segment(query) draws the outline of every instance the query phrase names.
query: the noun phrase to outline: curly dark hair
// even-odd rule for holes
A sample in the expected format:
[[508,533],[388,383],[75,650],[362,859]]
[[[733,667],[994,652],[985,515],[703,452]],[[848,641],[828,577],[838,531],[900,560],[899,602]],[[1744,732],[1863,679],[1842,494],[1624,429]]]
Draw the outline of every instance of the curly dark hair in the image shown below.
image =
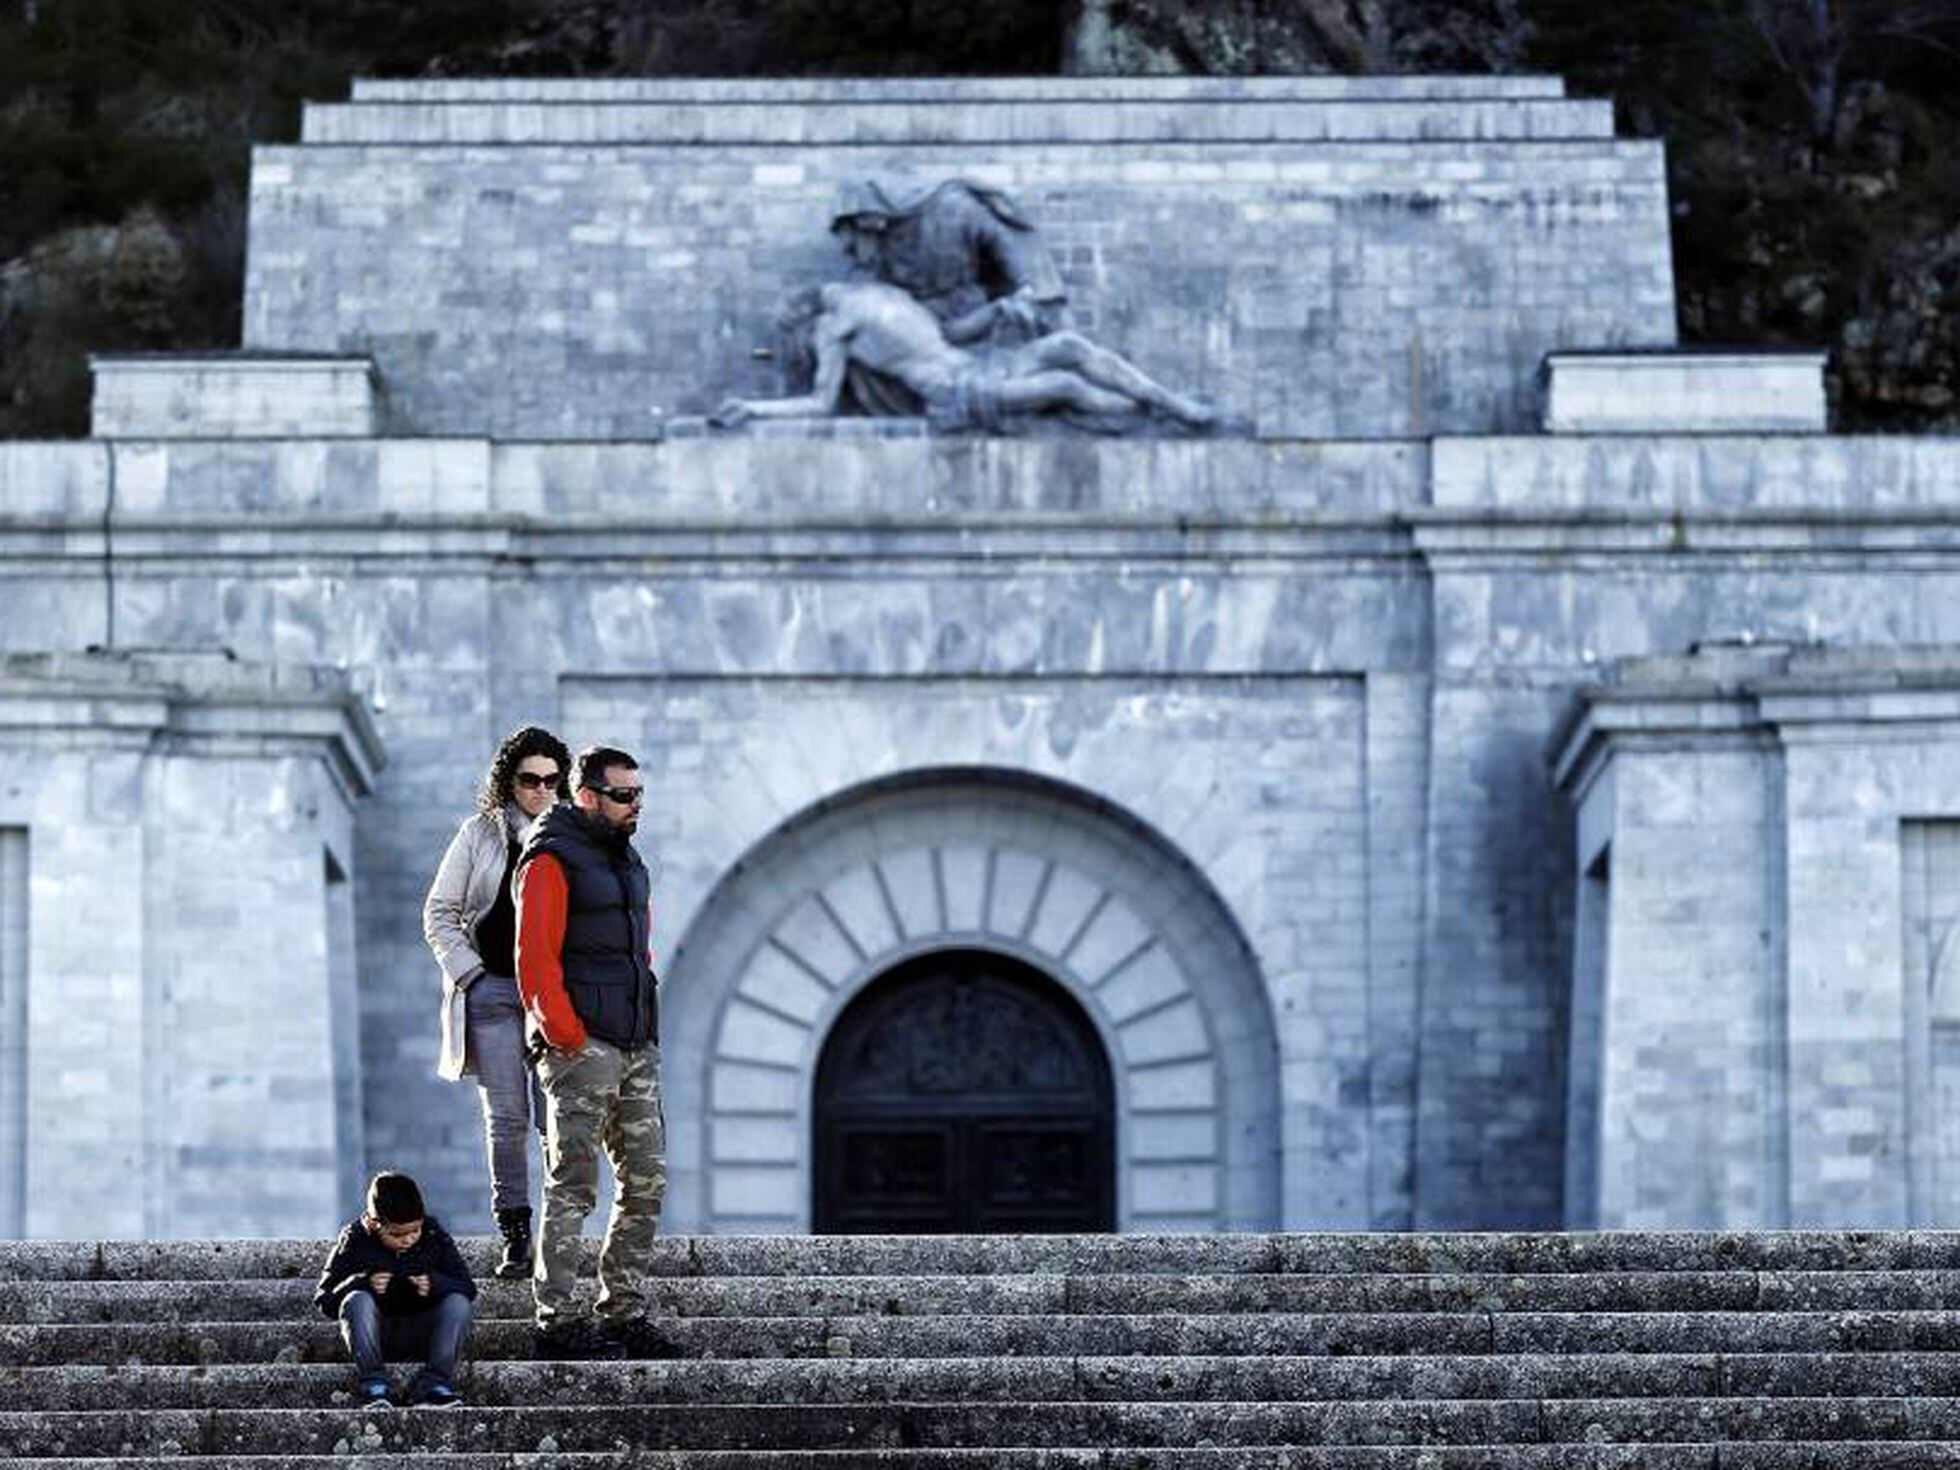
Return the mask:
[[502,741],[483,780],[478,799],[479,808],[486,813],[495,814],[514,801],[514,777],[520,763],[531,756],[543,756],[557,763],[561,778],[557,800],[568,800],[573,760],[567,746],[546,729],[527,725],[514,731]]

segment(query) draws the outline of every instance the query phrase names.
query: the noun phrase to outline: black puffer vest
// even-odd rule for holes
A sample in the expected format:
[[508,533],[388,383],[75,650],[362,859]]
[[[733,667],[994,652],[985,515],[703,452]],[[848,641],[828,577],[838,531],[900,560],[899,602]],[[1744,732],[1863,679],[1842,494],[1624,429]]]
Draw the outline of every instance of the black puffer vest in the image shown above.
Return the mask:
[[609,833],[570,804],[558,804],[533,826],[519,860],[519,871],[540,853],[548,853],[559,863],[568,887],[567,919],[561,957],[564,981],[571,1003],[590,1035],[626,1049],[658,1042],[657,983],[648,961],[650,876],[629,839],[612,840]]

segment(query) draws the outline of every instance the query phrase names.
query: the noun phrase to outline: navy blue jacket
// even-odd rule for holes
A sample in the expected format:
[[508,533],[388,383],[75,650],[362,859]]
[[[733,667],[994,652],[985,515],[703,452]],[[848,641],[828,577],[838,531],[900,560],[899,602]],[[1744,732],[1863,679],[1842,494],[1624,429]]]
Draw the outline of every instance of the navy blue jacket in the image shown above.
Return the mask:
[[[362,1219],[350,1223],[339,1235],[322,1270],[314,1300],[324,1317],[336,1318],[343,1300],[352,1290],[372,1291],[367,1277],[378,1272],[394,1273],[389,1290],[376,1300],[385,1315],[406,1316],[428,1308],[445,1295],[458,1294],[474,1300],[478,1289],[453,1239],[434,1216],[424,1219],[422,1234],[415,1244],[398,1254],[370,1233]],[[426,1298],[417,1294],[407,1279],[420,1274],[430,1277],[430,1293]]]

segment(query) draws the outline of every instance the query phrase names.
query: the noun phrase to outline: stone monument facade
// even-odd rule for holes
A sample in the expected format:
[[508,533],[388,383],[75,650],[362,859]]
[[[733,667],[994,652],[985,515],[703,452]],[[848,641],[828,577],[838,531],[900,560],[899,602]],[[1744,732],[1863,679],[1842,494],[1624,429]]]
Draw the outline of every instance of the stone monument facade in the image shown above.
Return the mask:
[[[406,1166],[466,1229],[488,1221],[474,1091],[436,1080],[438,978],[420,937],[420,899],[497,738],[523,722],[636,751],[649,789],[639,840],[656,867],[673,1230],[1037,1227],[1101,1222],[1124,1230],[1956,1223],[1951,929],[1960,804],[1949,707],[1960,628],[1960,442],[1829,436],[1819,357],[1678,350],[1662,153],[1549,77],[768,82],[367,82],[255,159],[242,353],[100,360],[90,442],[0,445],[7,779],[0,790],[0,1232],[46,1234],[322,1233],[364,1168]],[[1059,271],[1068,327],[1225,412],[1206,436],[943,428],[905,415],[707,423],[718,404],[792,394],[772,328],[782,298],[848,276],[832,225],[840,192],[867,177],[967,181],[1012,196]],[[214,1176],[255,1189],[249,1219],[198,1213]]]

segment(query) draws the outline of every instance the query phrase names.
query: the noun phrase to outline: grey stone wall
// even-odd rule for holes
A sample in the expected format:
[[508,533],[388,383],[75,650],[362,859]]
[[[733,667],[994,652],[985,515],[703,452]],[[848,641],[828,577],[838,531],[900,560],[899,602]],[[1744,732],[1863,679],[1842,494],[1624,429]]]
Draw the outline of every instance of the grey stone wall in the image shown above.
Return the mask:
[[1719,648],[1691,658],[1635,661],[1582,705],[1562,760],[1612,872],[1604,985],[1607,1046],[1597,1085],[1600,1221],[1625,1227],[1659,1219],[1708,1225],[1807,1225],[1826,1220],[1889,1228],[1951,1220],[1951,1175],[1943,1157],[1949,1005],[1938,983],[1949,901],[1933,887],[1946,865],[1923,814],[1960,810],[1960,699],[1951,649]]
[[[806,1071],[827,1019],[886,957],[954,935],[1036,959],[1083,998],[1128,1088],[1117,1125],[1126,1224],[1515,1227],[1581,1223],[1949,1223],[1955,1145],[1928,1118],[1960,1085],[1954,1002],[1925,979],[1944,911],[1931,897],[1960,807],[1946,708],[1878,691],[1807,714],[1768,774],[1757,745],[1630,753],[1577,814],[1562,804],[1549,748],[1575,698],[1620,661],[1730,642],[1859,645],[1880,670],[1960,642],[1960,442],[1726,434],[1527,435],[1545,352],[1673,342],[1660,150],[1598,137],[1599,109],[1561,104],[1554,80],[1169,82],[817,83],[764,97],[745,84],[372,84],[316,127],[357,141],[259,152],[245,331],[255,349],[373,354],[394,438],[156,438],[0,446],[0,651],[150,649],[349,672],[390,760],[323,846],[310,785],[220,720],[182,733],[217,760],[180,769],[131,733],[164,725],[70,718],[51,746],[22,698],[0,738],[58,766],[50,790],[0,787],[4,859],[79,900],[119,873],[144,901],[99,959],[29,934],[29,973],[112,1002],[128,987],[243,988],[278,973],[284,1020],[306,1036],[305,1073],[251,1122],[176,1033],[33,1034],[0,1072],[77,1113],[29,1113],[26,1209],[89,1210],[92,1233],[231,1230],[178,1207],[210,1166],[260,1169],[265,1221],[326,1230],[364,1167],[407,1166],[459,1223],[488,1223],[474,1092],[435,1080],[437,978],[419,934],[423,891],[498,736],[525,721],[640,746],[656,796],[646,818],[670,967],[677,1224],[799,1226]],[[776,386],[755,352],[778,293],[836,272],[825,211],[838,181],[885,168],[1010,186],[1051,235],[1085,329],[1252,420],[1255,433],[1203,441],[942,437],[911,423],[780,424],[717,437],[677,420],[732,391]],[[212,1155],[135,1145],[95,1076],[144,1065],[146,1107],[179,1063],[201,1087]],[[1089,963],[1045,930],[1041,871],[1060,915],[1094,889],[1150,922],[1161,963],[1127,974]],[[1028,900],[1016,918],[942,882],[928,914],[918,866],[976,857]],[[152,856],[206,863],[243,841],[247,868],[211,902]],[[73,1139],[91,1180],[68,1196],[32,1163],[37,1140]],[[811,959],[812,990],[759,960],[770,940]],[[1168,1110],[1140,1103],[1137,1071],[1179,1070]],[[136,1169],[144,1189],[112,1200],[100,1178]],[[934,769],[937,805],[892,794]]]
[[[1822,439],[1525,439],[1365,445],[1024,442],[840,436],[552,446],[453,441],[13,445],[0,459],[6,575],[72,616],[9,634],[76,645],[101,638],[111,598],[121,639],[361,668],[391,760],[354,832],[370,1162],[414,1167],[466,1219],[484,1190],[470,1090],[433,1079],[435,980],[416,919],[424,887],[496,736],[522,719],[638,741],[677,796],[648,817],[670,947],[733,857],[813,798],[903,766],[943,740],[973,762],[1058,774],[1126,809],[1183,812],[1160,820],[1254,938],[1284,1067],[1285,1223],[1554,1224],[1562,1217],[1570,840],[1544,751],[1567,703],[1612,657],[1755,629],[1867,642],[1952,641],[1955,575],[1926,538],[1960,503],[1960,444]],[[1286,755],[1216,698],[1237,687],[1305,721],[1313,688],[1349,688],[1340,758]],[[1048,722],[967,731],[917,723],[955,688],[991,709],[1031,688],[1106,712],[1065,744]],[[1241,787],[1216,787],[1187,763],[1184,723],[1212,709]],[[1243,822],[1266,812],[1256,868],[1189,824]],[[780,745],[810,720],[798,690],[828,690],[818,739]],[[695,787],[751,803],[717,817]],[[1316,783],[1338,778],[1343,795],[1320,816]],[[740,751],[771,780],[744,790]]]
[[313,1227],[337,1207],[364,1151],[356,1071],[336,1049],[357,1000],[351,966],[328,952],[328,872],[352,867],[352,804],[366,790],[379,749],[361,708],[338,676],[241,665],[213,654],[74,655],[0,662],[0,819],[29,865],[25,912],[11,915],[24,953],[23,1036],[10,1035],[10,1125],[24,1125],[10,1164],[20,1172],[17,1229],[38,1236],[280,1234]]
[[[1612,660],[1736,639],[1890,648],[1955,641],[1955,566],[1933,548],[1960,498],[1960,441],[1686,436],[1438,441],[1433,450],[1432,499],[1414,533],[1433,578],[1436,692],[1430,833],[1431,945],[1425,970],[1424,1079],[1423,1194],[1452,1215],[1469,1203],[1473,1220],[1495,1221],[1492,1171],[1560,1172],[1537,1142],[1556,1133],[1556,1098],[1514,1085],[1520,1073],[1557,1076],[1564,1051],[1568,913],[1578,865],[1542,751],[1574,689],[1596,683]],[[1695,1159],[1679,1134],[1625,1199],[1647,1201],[1646,1219],[1701,1220],[1700,1204],[1718,1198],[1739,1224],[1776,1210],[1768,1187],[1728,1188],[1721,1174],[1744,1163]],[[1747,1113],[1774,1069],[1772,1061],[1718,1064],[1712,1056],[1653,1087],[1734,1089],[1731,1119]],[[1694,893],[1699,866],[1676,871],[1665,902],[1738,924],[1748,906]],[[1793,1207],[1813,1221],[1850,1207],[1846,1195],[1808,1196],[1793,1183]],[[1742,940],[1711,935],[1708,964],[1720,968]],[[1748,1000],[1740,996],[1731,1021],[1746,1058]],[[1727,1145],[1746,1152],[1750,1124],[1732,1121]],[[1828,964],[1837,941],[1816,935],[1813,963]],[[1665,1005],[1643,1025],[1685,1025]],[[1429,1195],[1440,1170],[1455,1182]]]
[[244,335],[252,348],[372,353],[385,379],[397,433],[649,440],[673,417],[704,413],[728,394],[778,391],[776,373],[753,353],[772,344],[771,312],[791,289],[843,274],[827,223],[837,185],[868,174],[972,178],[1011,189],[1047,234],[1069,289],[1076,325],[1166,380],[1212,397],[1268,437],[1368,438],[1523,429],[1533,422],[1538,361],[1557,347],[1671,345],[1674,329],[1664,176],[1656,144],[1614,141],[1603,109],[1554,99],[1434,100],[1378,82],[1372,101],[1270,97],[1227,105],[1161,96],[1116,107],[1069,92],[1037,105],[978,94],[931,100],[764,104],[732,94],[689,104],[365,100],[312,115],[318,143],[256,152]]

